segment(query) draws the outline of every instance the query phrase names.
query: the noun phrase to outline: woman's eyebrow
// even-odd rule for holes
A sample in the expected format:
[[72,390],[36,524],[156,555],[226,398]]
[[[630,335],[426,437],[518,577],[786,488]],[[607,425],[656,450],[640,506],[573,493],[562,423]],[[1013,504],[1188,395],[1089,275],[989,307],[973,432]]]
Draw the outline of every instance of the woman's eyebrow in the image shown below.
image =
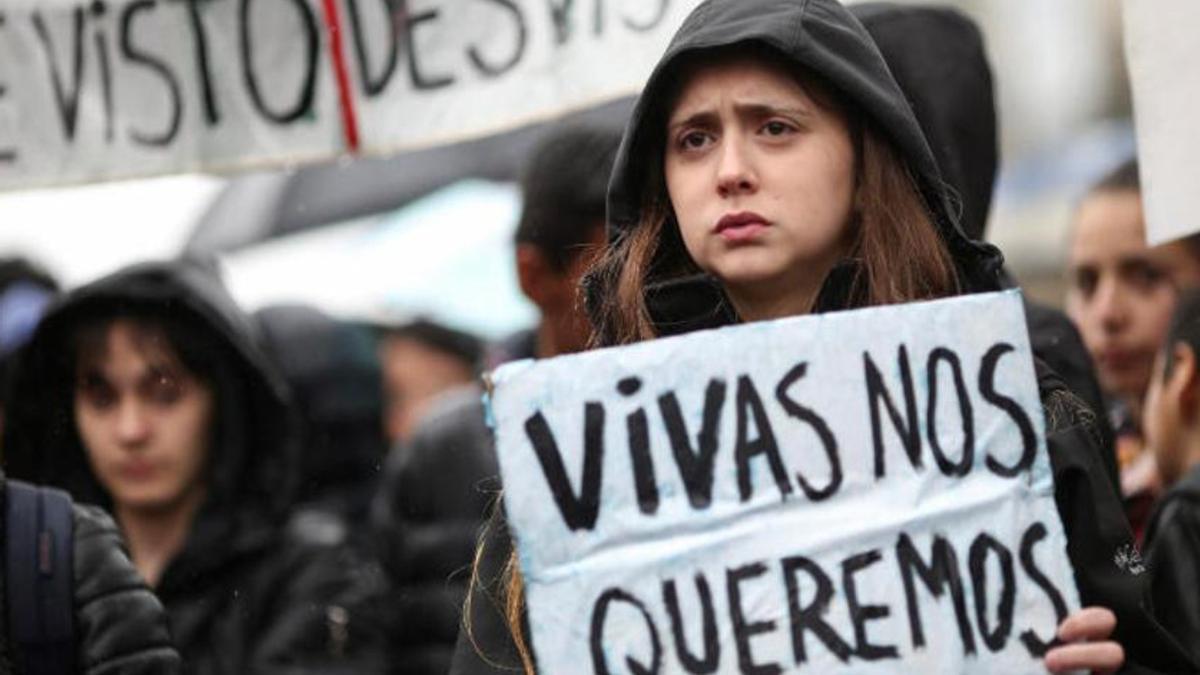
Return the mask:
[[670,118],[667,129],[670,132],[682,127],[700,125],[706,125],[711,123],[717,118],[717,114],[714,110],[703,109]]
[[805,107],[788,104],[779,104],[766,102],[735,103],[734,108],[739,116],[752,117],[762,117],[780,114],[801,118],[808,118],[813,116],[812,111]]
[[[781,114],[801,119],[811,118],[814,113],[810,107],[788,103],[765,101],[754,101],[752,102],[735,102],[733,106],[736,114],[741,117],[758,118]],[[711,124],[719,114],[713,109],[699,109],[682,113],[671,118],[667,126],[668,132],[672,132],[682,127]]]

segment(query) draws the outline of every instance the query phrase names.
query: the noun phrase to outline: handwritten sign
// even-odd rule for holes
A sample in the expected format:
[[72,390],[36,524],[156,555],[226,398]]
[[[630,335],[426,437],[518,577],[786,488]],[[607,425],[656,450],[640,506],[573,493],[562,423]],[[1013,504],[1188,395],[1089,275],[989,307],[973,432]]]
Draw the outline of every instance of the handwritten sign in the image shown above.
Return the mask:
[[1123,7],[1126,53],[1132,87],[1142,189],[1148,244],[1155,245],[1200,232],[1200,161],[1200,130],[1195,123],[1200,117],[1200,80],[1183,64],[1200,62],[1200,40],[1196,39],[1195,28],[1200,25],[1200,4],[1192,0],[1124,0]]
[[747,325],[504,368],[495,374],[492,401],[509,523],[515,533],[538,671],[546,673],[870,673],[907,672],[1035,673],[1061,619],[1079,604],[1059,519],[1020,295],[1009,292]]
[[696,0],[6,0],[0,3],[0,189],[197,170],[212,171],[295,163],[349,154],[377,154],[487,134],[637,92]]

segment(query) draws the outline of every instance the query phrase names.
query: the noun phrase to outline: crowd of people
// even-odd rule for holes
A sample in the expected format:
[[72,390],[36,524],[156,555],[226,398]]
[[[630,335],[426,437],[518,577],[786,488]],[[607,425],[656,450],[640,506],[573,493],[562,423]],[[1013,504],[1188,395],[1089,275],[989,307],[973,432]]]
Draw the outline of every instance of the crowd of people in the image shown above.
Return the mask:
[[[648,81],[625,130],[575,126],[551,130],[529,157],[521,182],[523,205],[513,247],[520,288],[540,311],[537,326],[495,344],[425,319],[393,327],[349,323],[300,304],[244,313],[229,296],[216,269],[202,261],[145,262],[65,292],[38,266],[16,258],[0,264],[0,452],[8,519],[30,484],[41,504],[66,504],[66,522],[43,526],[61,545],[18,539],[14,522],[0,526],[8,553],[36,559],[45,578],[24,580],[10,563],[0,581],[0,673],[455,673],[536,672],[518,562],[500,504],[503,492],[479,376],[509,360],[549,357],[745,322],[998,290],[1015,286],[996,247],[982,243],[999,159],[990,71],[978,29],[953,10],[874,3],[844,7],[835,0],[706,0],[686,21]],[[1200,671],[1200,237],[1147,246],[1137,162],[1132,158],[1086,192],[1073,213],[1065,311],[1026,303],[1058,508],[1084,608],[1066,617],[1044,659],[1051,672],[1191,673]],[[56,633],[42,618],[67,614]],[[18,630],[37,611],[39,631]]]

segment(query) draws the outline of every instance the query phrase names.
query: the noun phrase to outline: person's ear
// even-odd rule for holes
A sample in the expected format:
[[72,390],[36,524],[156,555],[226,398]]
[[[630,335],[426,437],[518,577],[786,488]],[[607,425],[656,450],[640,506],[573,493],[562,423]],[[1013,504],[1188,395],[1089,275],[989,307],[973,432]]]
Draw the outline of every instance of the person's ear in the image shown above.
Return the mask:
[[1188,344],[1179,341],[1172,348],[1172,366],[1169,373],[1166,373],[1167,381],[1167,388],[1178,401],[1181,419],[1190,426],[1200,421],[1200,376],[1197,372],[1196,354]]
[[554,287],[551,283],[553,271],[542,252],[534,245],[526,243],[519,243],[516,247],[516,264],[519,284],[523,293],[538,307],[543,308],[550,302]]

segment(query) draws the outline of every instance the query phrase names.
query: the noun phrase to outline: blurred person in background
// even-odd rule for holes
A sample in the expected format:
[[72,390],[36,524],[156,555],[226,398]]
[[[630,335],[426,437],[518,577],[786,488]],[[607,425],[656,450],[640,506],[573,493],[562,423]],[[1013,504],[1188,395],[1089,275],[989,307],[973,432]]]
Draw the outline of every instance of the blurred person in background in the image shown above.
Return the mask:
[[389,446],[407,441],[418,421],[435,398],[450,389],[473,382],[478,374],[483,348],[481,341],[473,336],[426,319],[420,319],[403,325],[385,328],[379,339],[379,357],[383,371],[384,427]]
[[191,262],[135,264],[66,295],[42,320],[18,362],[10,395],[4,465],[11,476],[64,488],[77,500],[101,505],[113,513],[127,541],[134,566],[165,604],[173,636],[189,673],[214,674],[325,672],[370,672],[367,628],[353,615],[363,593],[350,552],[296,539],[282,528],[299,468],[287,390],[258,348],[250,322],[235,306],[213,270]]
[[[63,494],[60,500],[35,487],[8,479],[0,471],[0,554],[8,564],[0,567],[0,673],[42,674],[75,673],[86,675],[170,675],[181,672],[180,656],[174,645],[163,605],[135,570],[114,520],[99,507],[76,504]],[[16,522],[19,515],[32,515],[32,509],[40,510],[36,526],[29,517]],[[30,561],[28,565],[10,565],[16,558]]]
[[[346,539],[346,528],[356,529],[364,526],[387,447],[379,422],[382,412],[382,379],[375,341],[368,328],[332,318],[316,308],[302,305],[273,305],[253,314],[263,339],[264,349],[288,384],[301,427],[301,464],[297,511],[301,514],[299,524],[321,528],[312,534],[338,543]],[[332,518],[318,518],[316,514],[326,514]]]
[[[32,496],[31,488],[8,481],[0,471],[0,517],[6,521],[0,531],[0,547],[9,561],[25,545],[25,555],[39,560],[38,578],[23,577],[21,570],[0,565],[0,627],[0,672],[49,672],[170,674],[180,672],[180,657],[172,643],[164,608],[135,570],[114,521],[100,508],[61,501],[65,520],[57,525],[46,512],[34,538],[22,538],[24,527],[6,520],[17,513],[20,489]],[[0,260],[0,385],[6,390],[20,349],[28,341],[44,313],[58,295],[59,285],[48,272],[29,260],[17,257]],[[70,536],[69,577],[61,580],[52,575],[45,577],[43,570],[54,570],[64,553],[54,549],[33,551],[44,536]],[[68,592],[72,607],[68,618],[55,618],[55,593]],[[41,612],[41,626],[31,633],[32,612]],[[31,639],[35,636],[50,642],[34,648]],[[3,428],[3,412],[0,408],[0,433]],[[37,507],[52,510],[43,500]]]
[[[27,341],[47,308],[59,293],[59,286],[56,280],[36,263],[21,257],[0,258],[0,392],[7,387],[15,354]],[[0,436],[2,436],[4,420],[3,408],[0,406]]]
[[1162,344],[1179,290],[1200,284],[1200,235],[1151,247],[1147,242],[1137,162],[1131,159],[1098,182],[1082,200],[1075,216],[1068,263],[1067,312],[1080,331],[1093,360],[1108,403],[1108,411],[1116,435],[1122,488],[1132,526],[1139,534],[1160,487],[1152,455],[1143,452],[1140,414],[1153,371],[1154,360]]
[[1145,550],[1151,589],[1162,622],[1176,637],[1179,643],[1190,649],[1194,658],[1200,659],[1200,359],[1200,291],[1190,290],[1181,295],[1164,342],[1154,366],[1142,416],[1147,447],[1155,457],[1165,492],[1155,507],[1146,529]]
[[[486,423],[479,386],[467,386],[443,396],[418,424],[409,441],[392,449],[372,517],[377,544],[397,591],[393,609],[398,619],[391,659],[393,673],[442,675],[449,670],[479,530],[498,489],[498,467],[491,432]],[[580,279],[603,243],[606,187],[620,139],[618,130],[573,126],[554,130],[533,150],[522,177],[523,209],[515,237],[517,267],[521,289],[538,306],[541,316],[538,326],[504,341],[489,357],[489,366],[517,358],[545,358],[584,349],[590,332],[579,299]]]

